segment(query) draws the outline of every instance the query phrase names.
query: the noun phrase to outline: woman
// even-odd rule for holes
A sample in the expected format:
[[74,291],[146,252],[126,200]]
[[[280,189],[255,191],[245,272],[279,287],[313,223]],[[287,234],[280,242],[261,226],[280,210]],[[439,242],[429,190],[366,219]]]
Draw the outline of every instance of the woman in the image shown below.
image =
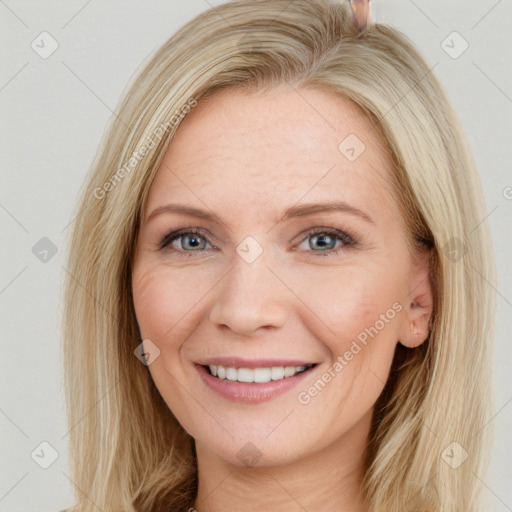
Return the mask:
[[324,1],[241,0],[215,7],[188,23],[157,52],[129,90],[97,156],[78,206],[79,213],[70,242],[66,289],[64,350],[72,480],[80,490],[74,510],[179,511],[255,510],[390,511],[478,511],[478,483],[488,455],[489,357],[494,298],[486,281],[494,281],[490,242],[478,176],[454,115],[436,79],[405,37],[390,27],[375,25],[362,32],[354,24],[348,4]]

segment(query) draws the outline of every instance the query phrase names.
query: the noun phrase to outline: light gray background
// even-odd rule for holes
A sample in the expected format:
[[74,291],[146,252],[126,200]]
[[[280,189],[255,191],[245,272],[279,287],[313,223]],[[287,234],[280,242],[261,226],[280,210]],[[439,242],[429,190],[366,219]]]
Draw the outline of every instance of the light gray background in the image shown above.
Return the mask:
[[[56,511],[73,503],[67,465],[67,434],[63,403],[59,346],[60,288],[63,272],[62,247],[73,219],[71,214],[78,191],[108,121],[123,90],[149,56],[183,24],[205,9],[224,2],[197,0],[139,2],[103,0],[75,1],[28,1],[0,0],[2,65],[0,71],[2,182],[0,197],[0,221],[2,236],[0,283],[0,303],[2,319],[2,342],[0,404],[1,471],[0,476],[0,512]],[[512,293],[510,222],[512,212],[511,133],[512,106],[511,39],[509,23],[512,18],[511,0],[375,0],[375,20],[396,26],[411,37],[443,83],[459,115],[471,143],[483,183],[489,221],[492,229],[499,273],[493,379],[495,388],[495,440],[490,471],[483,479],[488,512],[512,511],[511,461],[512,401],[511,355]],[[40,57],[30,45],[45,30],[58,42],[58,48],[47,60]],[[44,236],[56,245],[56,255],[48,253],[46,262],[40,261],[31,248]],[[31,457],[32,452],[39,463],[50,462],[51,450],[41,443],[47,441],[59,454],[49,469],[43,469]],[[462,39],[449,35],[457,31],[470,46],[459,58],[451,58],[461,49]],[[452,47],[452,57],[443,49],[443,43]]]

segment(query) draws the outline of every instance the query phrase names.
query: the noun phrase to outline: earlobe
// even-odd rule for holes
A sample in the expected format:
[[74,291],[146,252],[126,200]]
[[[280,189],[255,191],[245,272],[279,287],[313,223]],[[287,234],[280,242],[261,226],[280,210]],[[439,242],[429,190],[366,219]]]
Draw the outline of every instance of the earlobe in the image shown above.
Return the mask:
[[416,348],[427,340],[429,335],[432,322],[433,304],[433,296],[431,280],[431,262],[427,252],[420,259],[411,274],[410,289],[412,290],[405,310],[404,329],[399,341],[404,345],[410,348]]

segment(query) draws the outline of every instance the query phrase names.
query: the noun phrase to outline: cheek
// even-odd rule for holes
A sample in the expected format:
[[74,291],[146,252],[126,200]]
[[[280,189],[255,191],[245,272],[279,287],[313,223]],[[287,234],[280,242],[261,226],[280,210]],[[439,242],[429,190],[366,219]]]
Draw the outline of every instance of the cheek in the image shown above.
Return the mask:
[[160,348],[160,356],[148,368],[155,385],[168,406],[185,430],[192,436],[197,435],[197,417],[201,417],[201,409],[191,412],[188,394],[183,392],[183,383],[187,378],[187,369],[181,365],[180,353],[183,343],[197,327],[197,315],[201,304],[200,300],[216,282],[212,278],[202,274],[198,266],[197,272],[183,271],[157,264],[153,265],[143,261],[132,272],[132,289],[135,312],[142,339],[149,339]]
[[334,373],[342,375],[346,385],[340,388],[348,392],[348,387],[357,382],[360,389],[374,388],[370,381],[375,384],[374,392],[378,392],[388,376],[399,335],[406,287],[405,276],[392,272],[386,265],[376,264],[358,268],[329,269],[324,279],[303,279],[298,292],[305,301],[317,320],[309,322],[309,327],[330,352],[332,360],[336,361],[340,355],[343,371]]
[[324,287],[310,287],[306,303],[321,321],[310,321],[308,327],[330,352],[330,359],[319,378],[325,385],[316,381],[301,390],[300,403],[309,405],[314,412],[313,416],[329,413],[325,418],[330,418],[331,432],[339,432],[340,428],[347,429],[359,418],[363,417],[375,403],[382,391],[388,378],[397,342],[403,308],[401,291],[404,281],[381,272],[370,272],[367,267],[365,272],[350,272],[340,271],[338,278],[333,277],[332,269]]
[[377,330],[391,331],[390,326],[394,325],[398,330],[398,316],[397,311],[405,306],[403,302],[407,286],[404,276],[392,272],[384,265],[368,265],[364,267],[341,268],[329,268],[325,273],[319,272],[315,275],[303,277],[299,280],[295,279],[297,295],[301,297],[314,314],[321,320],[327,331],[338,339],[345,339],[354,337],[377,324]]
[[173,346],[178,346],[187,335],[187,331],[194,320],[196,312],[200,309],[201,299],[207,295],[215,283],[211,272],[207,273],[198,266],[192,271],[166,267],[158,264],[153,265],[142,263],[134,268],[132,279],[133,298],[135,311],[142,337],[154,340],[161,348]]

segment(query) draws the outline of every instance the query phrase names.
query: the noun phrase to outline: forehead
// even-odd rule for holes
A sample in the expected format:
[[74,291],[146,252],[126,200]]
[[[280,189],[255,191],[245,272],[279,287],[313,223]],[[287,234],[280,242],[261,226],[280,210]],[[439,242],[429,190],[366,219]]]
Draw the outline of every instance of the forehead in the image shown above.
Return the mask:
[[387,190],[391,168],[391,160],[384,142],[360,108],[352,101],[329,92],[311,88],[294,89],[290,87],[270,92],[225,89],[203,101],[184,119],[168,147],[150,190],[148,205],[159,206],[160,202],[179,197],[197,205],[202,202],[211,205],[264,205],[278,213],[281,205],[288,206],[302,199],[309,201],[336,198],[354,202],[371,202],[392,207],[390,194]]

